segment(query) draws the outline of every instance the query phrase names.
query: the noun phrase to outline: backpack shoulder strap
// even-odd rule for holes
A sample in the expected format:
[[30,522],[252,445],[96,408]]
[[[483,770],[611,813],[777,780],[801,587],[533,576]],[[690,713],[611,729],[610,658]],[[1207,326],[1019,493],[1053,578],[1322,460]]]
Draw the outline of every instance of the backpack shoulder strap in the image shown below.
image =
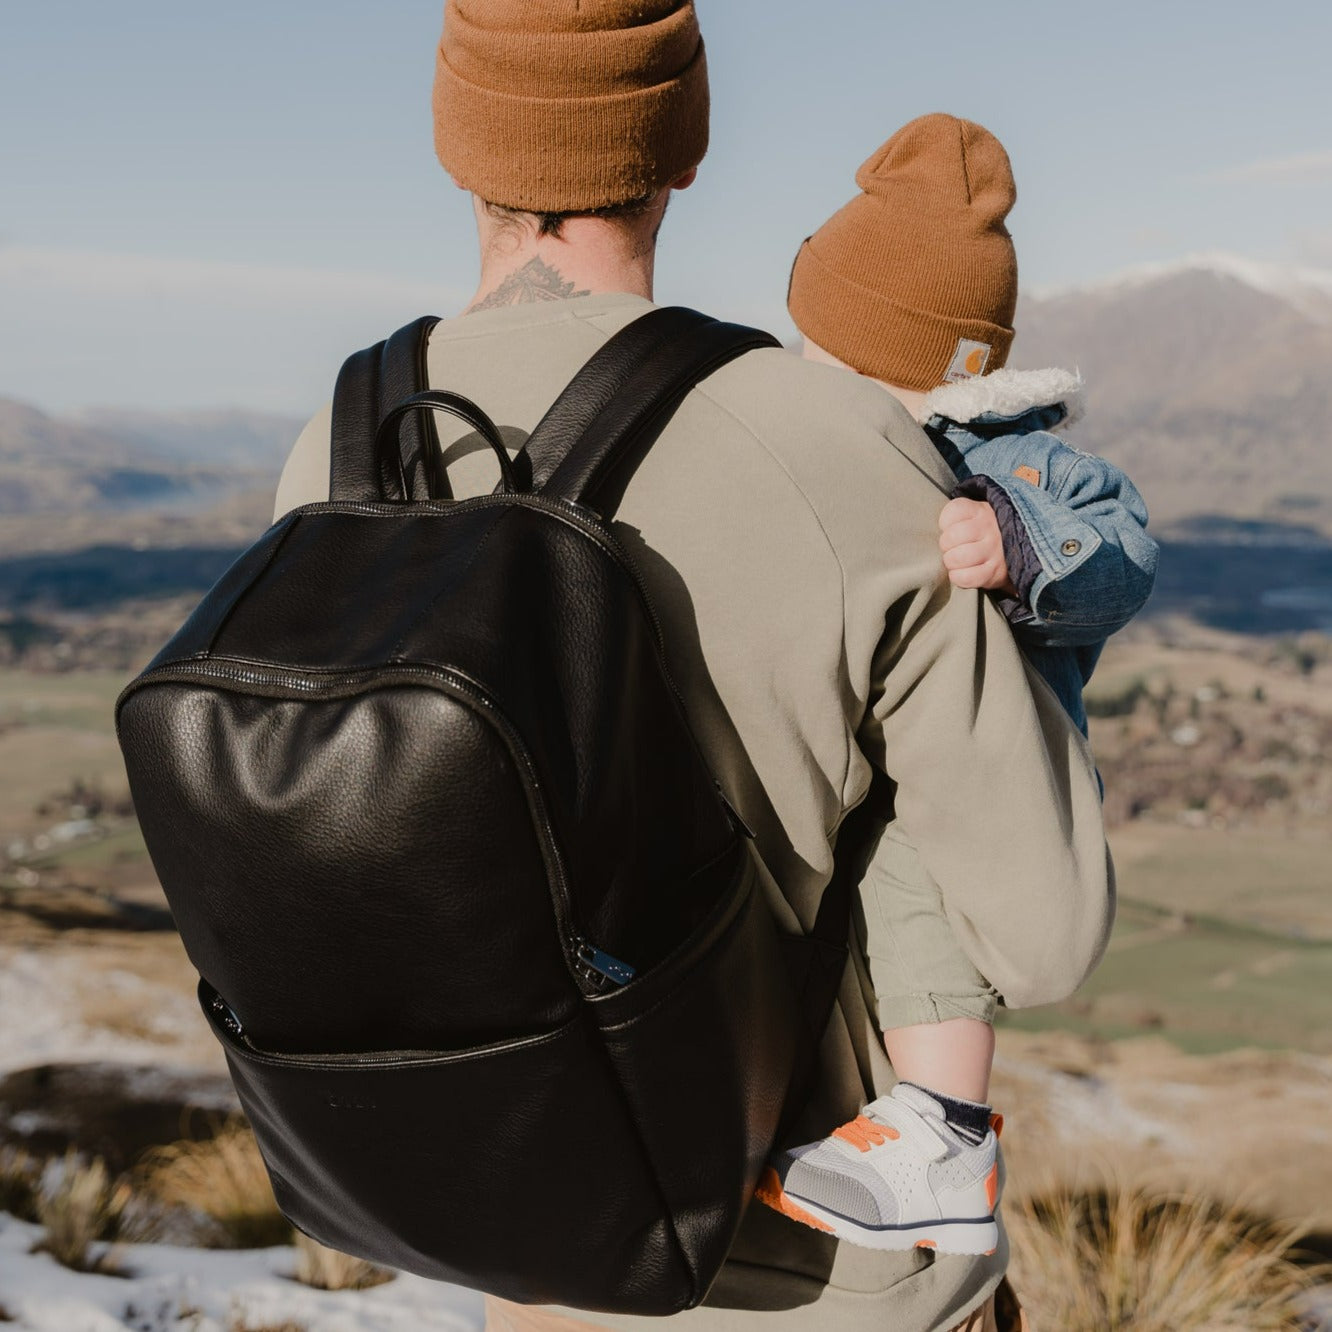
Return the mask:
[[746,326],[725,323],[683,307],[666,307],[648,312],[613,336],[582,368],[537,425],[523,450],[531,467],[532,489],[555,498],[590,503],[609,475],[627,454],[650,443],[691,388],[718,368],[751,349],[781,345],[772,335]]
[[[685,308],[663,308],[644,315],[610,339],[586,364],[533,431],[524,450],[531,461],[533,489],[562,499],[589,502],[623,456],[650,441],[691,388],[706,376],[751,348],[781,345],[769,333],[718,321]],[[847,964],[853,900],[882,833],[893,812],[893,783],[877,769],[866,799],[846,817],[837,839],[834,870],[809,933],[783,937],[786,959],[805,1027],[783,1118],[783,1134],[792,1130],[817,1076],[819,1050]]]
[[425,316],[398,330],[387,339],[349,357],[340,371],[334,393],[331,434],[329,498],[342,501],[422,500],[434,497],[449,498],[448,482],[437,465],[439,450],[433,415],[426,412],[414,412],[402,423],[402,469],[381,464],[375,451],[377,429],[391,407],[427,388],[426,353],[429,336],[439,317]]

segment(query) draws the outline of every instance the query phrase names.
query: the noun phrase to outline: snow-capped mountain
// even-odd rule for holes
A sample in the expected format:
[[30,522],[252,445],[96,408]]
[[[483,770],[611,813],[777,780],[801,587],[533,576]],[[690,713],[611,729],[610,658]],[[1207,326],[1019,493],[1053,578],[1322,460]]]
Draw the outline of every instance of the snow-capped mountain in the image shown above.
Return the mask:
[[1138,265],[1100,280],[1066,287],[1036,288],[1032,293],[1034,300],[1047,301],[1075,295],[1110,294],[1148,286],[1184,273],[1200,273],[1233,280],[1258,292],[1269,294],[1285,301],[1317,322],[1332,322],[1332,270],[1259,261],[1221,251],[1211,251],[1187,255],[1178,260]]
[[1088,380],[1089,413],[1073,442],[1120,462],[1139,483],[1158,523],[1207,512],[1310,524],[1332,531],[1332,271],[1277,266],[1221,255],[1200,255],[1172,264],[1139,268],[1085,287],[1036,294],[1020,303],[1012,362],[1019,366],[1072,365]]

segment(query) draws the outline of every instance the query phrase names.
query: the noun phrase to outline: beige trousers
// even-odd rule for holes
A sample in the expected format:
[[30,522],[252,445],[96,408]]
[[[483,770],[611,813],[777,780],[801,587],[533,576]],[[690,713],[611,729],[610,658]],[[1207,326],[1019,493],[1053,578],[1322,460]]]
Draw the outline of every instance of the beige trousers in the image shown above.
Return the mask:
[[[596,1326],[487,1296],[485,1300],[486,1321],[483,1332],[605,1332]],[[1032,1332],[1027,1319],[1020,1309],[1011,1288],[1005,1280],[995,1295],[951,1332]]]

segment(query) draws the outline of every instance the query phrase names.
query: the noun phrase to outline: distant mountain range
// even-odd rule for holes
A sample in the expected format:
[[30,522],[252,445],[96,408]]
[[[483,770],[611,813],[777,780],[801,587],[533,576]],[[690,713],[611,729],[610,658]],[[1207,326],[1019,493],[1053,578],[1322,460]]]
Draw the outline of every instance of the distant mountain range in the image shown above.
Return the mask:
[[[1069,435],[1079,447],[1103,453],[1127,468],[1147,498],[1163,553],[1151,614],[1191,616],[1222,628],[1278,634],[1332,628],[1332,276],[1208,256],[1137,271],[1081,289],[1035,294],[1019,306],[1013,365],[1079,367],[1088,382],[1089,414]],[[91,411],[56,418],[18,402],[0,400],[0,639],[7,608],[33,614],[120,605],[202,589],[268,524],[275,479],[301,422],[244,411],[181,413]]]
[[1129,272],[1116,279],[1022,301],[1012,363],[1020,366],[1065,365],[1080,368],[1088,384],[1089,415],[1070,436],[1081,447],[1104,454],[1127,469],[1146,496],[1155,523],[1163,527],[1206,513],[1306,526],[1332,533],[1332,273],[1260,264],[1221,255],[1210,255]]
[[166,459],[207,466],[252,467],[271,472],[279,471],[304,422],[298,419],[237,409],[164,413],[115,409],[90,409],[80,413],[77,419],[82,423],[105,432],[146,454],[157,454]]
[[211,504],[234,492],[272,484],[301,425],[299,421],[244,411],[181,413],[87,411],[76,417],[54,417],[14,400],[0,398],[0,514],[59,514]]
[[[1138,269],[1086,287],[1035,294],[1019,304],[1014,366],[1066,365],[1080,368],[1088,383],[1089,415],[1070,435],[1074,443],[1121,463],[1141,486],[1159,531],[1207,514],[1305,527],[1332,534],[1332,273],[1260,264],[1220,254]],[[86,411],[75,417],[52,417],[21,403],[0,399],[0,514],[186,507],[271,483],[301,425],[295,420],[239,410],[186,413]]]

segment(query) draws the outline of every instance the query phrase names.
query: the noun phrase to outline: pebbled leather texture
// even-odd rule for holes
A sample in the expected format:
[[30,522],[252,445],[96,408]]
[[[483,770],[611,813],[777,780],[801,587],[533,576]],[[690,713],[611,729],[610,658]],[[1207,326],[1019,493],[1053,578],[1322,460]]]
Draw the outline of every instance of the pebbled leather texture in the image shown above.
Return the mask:
[[[302,1230],[342,1250],[516,1300],[660,1315],[697,1305],[726,1256],[776,1133],[800,1053],[812,1047],[827,1017],[802,1018],[753,859],[704,763],[667,674],[652,610],[609,524],[578,503],[658,428],[694,379],[767,336],[672,311],[590,363],[554,419],[579,437],[541,443],[533,470],[552,493],[513,492],[456,502],[381,502],[397,468],[372,463],[385,383],[418,392],[424,319],[344,366],[335,406],[335,441],[360,436],[361,461],[335,449],[339,498],[286,516],[238,560],[117,704],[118,731],[144,836],[201,984],[201,997],[264,1153],[281,1207]],[[428,487],[430,440],[420,437],[397,485],[413,495]],[[587,943],[637,971],[620,987],[587,969]]]
[[339,374],[334,393],[330,456],[330,499],[354,500],[449,498],[451,492],[438,460],[440,451],[434,423],[429,413],[413,412],[401,431],[399,457],[386,461],[369,444],[388,410],[410,395],[427,387],[426,350],[430,331],[439,320],[434,316],[424,316],[394,333],[390,338],[348,358]]

